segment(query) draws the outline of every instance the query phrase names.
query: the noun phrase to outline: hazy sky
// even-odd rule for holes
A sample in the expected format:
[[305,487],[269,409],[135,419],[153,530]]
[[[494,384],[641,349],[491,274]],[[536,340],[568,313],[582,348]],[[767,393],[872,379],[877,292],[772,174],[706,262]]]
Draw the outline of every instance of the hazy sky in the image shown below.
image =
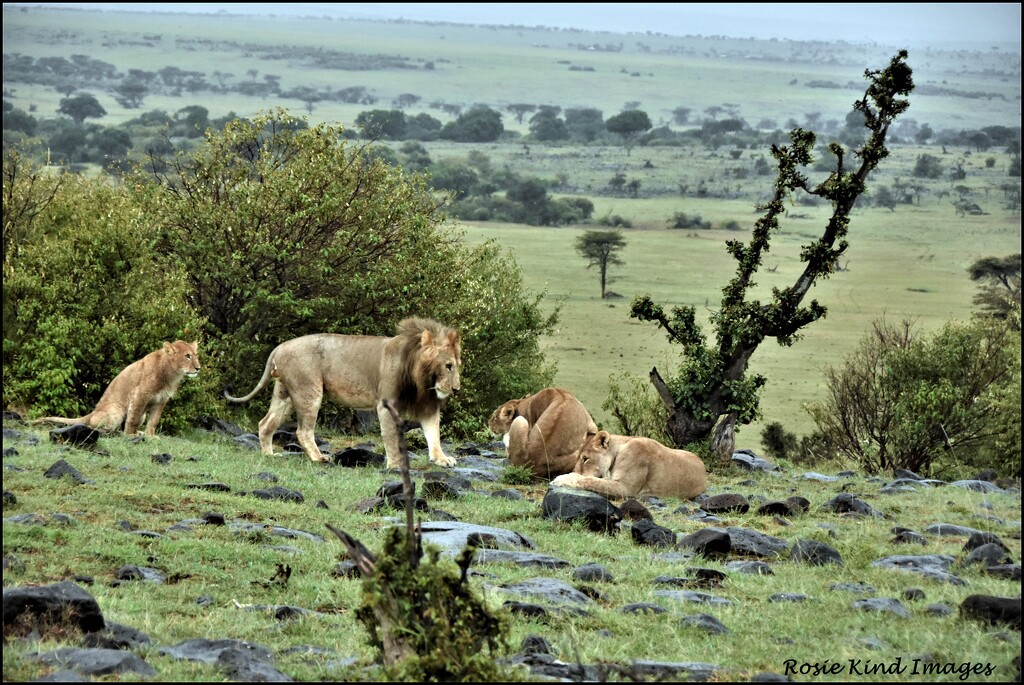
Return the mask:
[[[676,35],[698,34],[779,39],[872,42],[908,47],[927,45],[946,48],[971,47],[986,49],[994,45],[1020,44],[1021,30],[1021,3],[837,3],[807,4],[785,3],[631,3],[288,3],[60,3],[87,8],[174,11],[309,15],[490,24],[510,24],[624,32],[657,32]],[[4,3],[22,5],[44,5],[53,3]]]

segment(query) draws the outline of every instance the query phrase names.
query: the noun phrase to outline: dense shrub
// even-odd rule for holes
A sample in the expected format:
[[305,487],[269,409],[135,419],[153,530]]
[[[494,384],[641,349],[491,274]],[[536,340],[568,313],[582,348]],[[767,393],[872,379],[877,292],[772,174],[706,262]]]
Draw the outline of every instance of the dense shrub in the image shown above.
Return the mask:
[[[187,271],[188,302],[206,318],[205,330],[213,358],[223,369],[225,378],[238,387],[253,387],[261,374],[267,354],[279,343],[301,335],[322,332],[392,335],[396,321],[410,315],[435,318],[463,331],[465,349],[464,391],[453,405],[464,426],[487,415],[497,403],[548,379],[536,340],[552,323],[538,312],[539,297],[527,294],[514,261],[490,248],[468,249],[447,225],[439,205],[420,175],[406,175],[360,148],[350,149],[338,130],[325,124],[309,128],[291,126],[292,116],[281,110],[246,121],[232,121],[222,132],[208,133],[205,144],[193,153],[179,153],[154,168],[167,170],[151,175],[141,168],[128,181],[133,194],[157,229],[159,251]],[[479,355],[502,368],[500,373],[477,361]]]
[[684,212],[676,212],[670,220],[670,227],[676,229],[709,229],[713,226],[710,221],[705,221],[700,214],[690,215]]
[[857,461],[870,474],[901,468],[922,472],[951,472],[958,475],[980,468],[990,468],[1007,475],[1020,475],[1020,335],[1004,322],[981,318],[968,324],[950,322],[932,336],[919,335],[908,321],[897,327],[879,320],[841,369],[831,368],[826,371],[827,399],[809,410],[820,431],[833,440],[840,453]]
[[666,430],[668,414],[664,404],[657,395],[652,385],[645,379],[629,373],[610,376],[608,395],[601,408],[611,413],[616,423],[609,430],[616,433],[646,437],[657,440],[667,445],[671,445],[671,439]]
[[786,431],[783,425],[778,422],[773,422],[766,425],[762,431],[762,444],[767,454],[778,459],[793,457],[800,446],[796,434]]

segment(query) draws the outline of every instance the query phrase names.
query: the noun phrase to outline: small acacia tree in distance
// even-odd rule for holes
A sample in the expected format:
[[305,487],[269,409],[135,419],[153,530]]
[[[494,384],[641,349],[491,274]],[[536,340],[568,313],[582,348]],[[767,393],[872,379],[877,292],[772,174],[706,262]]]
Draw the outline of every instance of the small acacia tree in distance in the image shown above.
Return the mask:
[[627,110],[606,120],[605,125],[608,131],[617,134],[621,137],[628,157],[632,148],[636,144],[639,134],[651,129],[653,125],[647,113],[641,110]]
[[[759,208],[765,212],[756,222],[750,244],[729,240],[726,248],[738,263],[735,277],[724,289],[720,308],[709,317],[717,335],[717,345],[709,346],[692,307],[675,307],[669,315],[647,295],[637,297],[632,304],[631,317],[656,323],[667,332],[670,342],[682,345],[685,357],[677,374],[666,379],[654,367],[649,377],[669,412],[668,432],[678,447],[707,440],[718,423],[718,434],[730,433],[735,424],[747,424],[759,416],[759,392],[767,380],[761,375],[747,375],[748,361],[766,336],[775,338],[780,345],[790,346],[799,338],[799,330],[826,315],[826,308],[814,300],[807,306],[800,306],[815,280],[830,276],[847,247],[846,237],[852,208],[865,189],[867,176],[888,153],[884,143],[891,123],[910,106],[906,96],[913,90],[912,71],[906,63],[907,51],[900,51],[884,70],[866,70],[865,77],[870,81],[863,98],[854,102],[854,112],[860,112],[869,137],[853,154],[862,161],[853,171],[846,168],[846,150],[836,142],[828,147],[836,159],[836,168],[824,181],[813,187],[800,169],[812,163],[815,134],[796,127],[790,134],[791,145],[771,147],[778,166],[772,199]],[[747,298],[748,290],[755,285],[754,278],[785,208],[785,200],[798,189],[829,201],[834,209],[820,238],[802,248],[801,259],[806,265],[792,286],[784,289],[774,288],[771,303]]]
[[577,238],[576,249],[588,262],[588,268],[597,267],[600,273],[601,299],[605,298],[607,292],[606,288],[610,280],[608,276],[608,268],[612,265],[620,265],[624,263],[617,253],[627,245],[621,231],[597,231],[591,230],[584,233]]

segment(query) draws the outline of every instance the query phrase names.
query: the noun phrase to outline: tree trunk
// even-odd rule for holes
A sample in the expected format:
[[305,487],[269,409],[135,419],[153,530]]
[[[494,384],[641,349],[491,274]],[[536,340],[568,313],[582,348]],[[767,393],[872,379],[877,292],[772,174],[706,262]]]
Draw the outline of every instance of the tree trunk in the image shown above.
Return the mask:
[[667,431],[677,448],[683,448],[687,445],[705,440],[714,428],[718,415],[712,420],[697,419],[688,409],[678,407],[671,393],[655,367],[650,373],[650,380],[657,390],[669,413],[667,424]]

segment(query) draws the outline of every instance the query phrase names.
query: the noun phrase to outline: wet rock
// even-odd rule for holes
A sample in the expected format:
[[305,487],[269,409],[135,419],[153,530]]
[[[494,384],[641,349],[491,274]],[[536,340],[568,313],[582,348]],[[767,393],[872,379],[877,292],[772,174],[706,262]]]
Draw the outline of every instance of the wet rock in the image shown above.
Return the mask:
[[135,673],[149,677],[157,675],[156,670],[134,653],[118,649],[78,648],[63,648],[49,652],[38,654],[36,658],[47,665],[68,668],[76,672],[91,676],[103,676],[112,674]]
[[623,515],[622,511],[603,496],[576,488],[556,487],[549,488],[544,497],[542,507],[544,518],[568,522],[581,521],[589,529],[596,532],[614,532]]
[[867,611],[871,611],[885,613],[890,613],[903,618],[909,618],[911,614],[898,600],[889,598],[869,598],[854,601],[851,605],[852,608]]
[[814,540],[800,539],[791,547],[789,557],[791,561],[803,562],[811,565],[820,566],[828,564],[834,564],[843,565],[843,559],[838,551],[825,543]]
[[1004,625],[1019,630],[1021,626],[1021,598],[1002,597],[974,594],[964,599],[959,608],[960,617],[967,619],[975,620],[992,625]]
[[669,529],[654,523],[652,519],[642,518],[633,523],[631,530],[632,540],[638,544],[659,547],[670,547],[674,545],[676,541],[675,533]]
[[725,493],[708,497],[700,505],[703,510],[711,514],[719,514],[732,512],[745,513],[749,510],[750,503],[743,495],[734,493]]
[[708,527],[701,529],[683,537],[677,542],[677,547],[691,549],[708,559],[721,559],[728,555],[732,547],[731,538],[728,532],[722,529]]
[[92,596],[77,584],[65,581],[59,583],[34,587],[5,587],[3,591],[3,603],[4,625],[8,626],[16,621],[25,620],[33,621],[40,625],[42,635],[46,635],[45,626],[59,626],[69,622],[73,627],[86,633],[102,630],[105,626],[103,615],[98,604]]

